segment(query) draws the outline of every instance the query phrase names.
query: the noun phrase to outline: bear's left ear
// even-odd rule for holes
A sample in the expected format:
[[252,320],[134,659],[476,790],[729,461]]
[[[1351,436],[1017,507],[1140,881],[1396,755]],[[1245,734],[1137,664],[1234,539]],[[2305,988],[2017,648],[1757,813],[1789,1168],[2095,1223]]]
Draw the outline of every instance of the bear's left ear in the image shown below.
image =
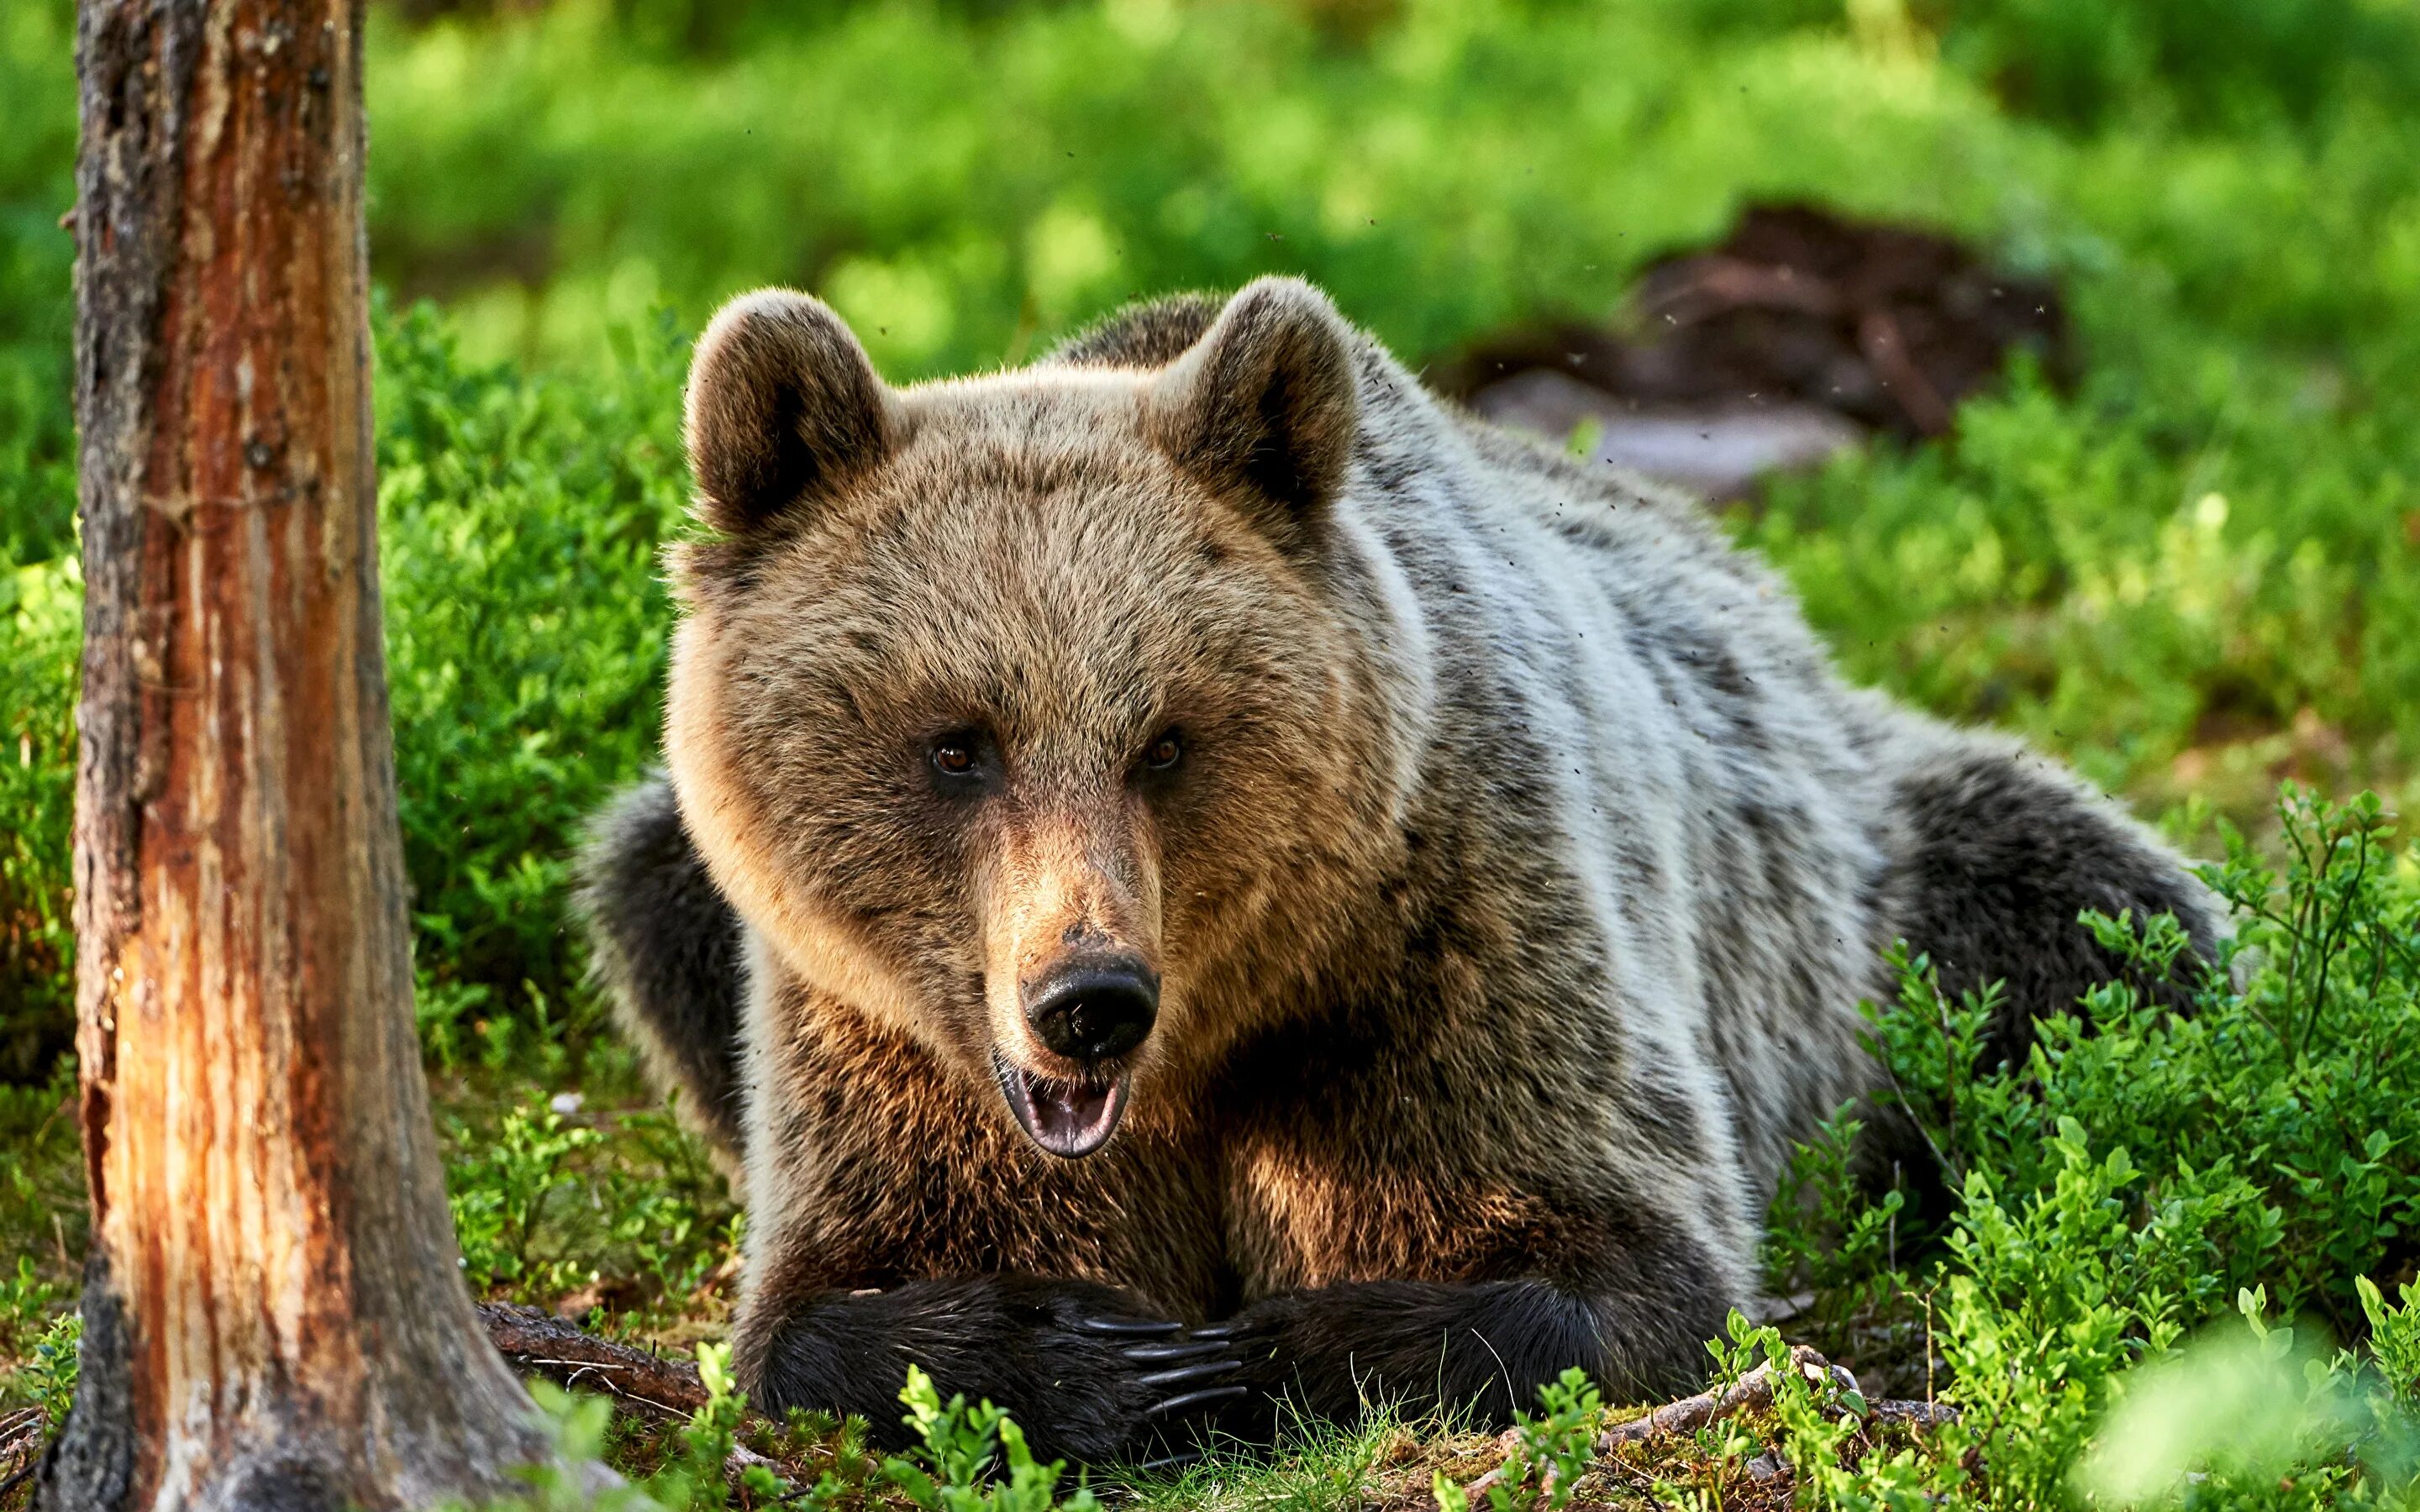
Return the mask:
[[1311,544],[1325,508],[1342,486],[1359,419],[1354,337],[1325,295],[1297,278],[1266,277],[1250,284],[1230,300],[1208,331],[1158,378],[1145,394],[1146,424],[1154,440],[1176,462],[1249,506],[1281,547],[1297,549]]
[[724,306],[699,339],[691,363],[685,419],[686,446],[700,493],[699,509],[707,523],[727,535],[744,535],[828,498],[845,481],[882,461],[894,449],[902,429],[898,405],[844,320],[820,300],[785,290],[767,289],[737,297]]

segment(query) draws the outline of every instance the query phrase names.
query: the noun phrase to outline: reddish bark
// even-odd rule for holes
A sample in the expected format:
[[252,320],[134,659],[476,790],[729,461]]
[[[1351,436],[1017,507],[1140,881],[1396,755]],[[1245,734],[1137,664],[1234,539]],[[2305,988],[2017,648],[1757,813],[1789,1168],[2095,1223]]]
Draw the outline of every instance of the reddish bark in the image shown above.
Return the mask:
[[525,1396],[482,1335],[460,1282],[416,1043],[378,595],[363,220],[360,0],[84,0],[77,39],[82,116],[76,372],[86,600],[76,847],[79,1020],[85,1142],[95,1219],[82,1390],[44,1483],[54,1506],[411,1504],[498,1488],[501,1471],[544,1453]]

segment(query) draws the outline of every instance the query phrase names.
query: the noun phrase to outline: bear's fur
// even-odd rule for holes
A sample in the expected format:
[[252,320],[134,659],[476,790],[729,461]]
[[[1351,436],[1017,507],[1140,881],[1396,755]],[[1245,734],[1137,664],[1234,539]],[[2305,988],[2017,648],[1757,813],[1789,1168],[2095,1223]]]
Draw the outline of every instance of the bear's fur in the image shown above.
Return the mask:
[[[1306,284],[1264,279],[1224,302],[1189,297],[1131,311],[1027,370],[892,390],[821,303],[773,291],[736,301],[698,344],[688,429],[708,537],[680,547],[665,779],[641,788],[599,827],[586,893],[622,1016],[706,1132],[743,1154],[751,1227],[735,1359],[759,1402],[860,1412],[888,1435],[906,1365],[1012,1409],[1044,1455],[1127,1456],[1202,1420],[1264,1436],[1275,1402],[1342,1415],[1369,1396],[1466,1405],[1496,1423],[1574,1364],[1630,1399],[1688,1386],[1730,1307],[1751,1299],[1759,1228],[1791,1141],[1874,1082],[1854,1005],[1889,990],[1881,954],[1902,936],[1957,986],[2007,979],[2012,1035],[2110,973],[2078,911],[2176,912],[2206,947],[2222,922],[2176,856],[2070,774],[2008,740],[1957,731],[1841,684],[1779,581],[1683,501],[1493,429],[1440,403]],[[1038,1041],[1037,995],[1069,963],[1117,962],[1157,1015],[1140,1046],[1074,1061]],[[1114,1138],[1080,1160],[1047,1154],[1019,1119],[1080,1144],[1124,1107]]]

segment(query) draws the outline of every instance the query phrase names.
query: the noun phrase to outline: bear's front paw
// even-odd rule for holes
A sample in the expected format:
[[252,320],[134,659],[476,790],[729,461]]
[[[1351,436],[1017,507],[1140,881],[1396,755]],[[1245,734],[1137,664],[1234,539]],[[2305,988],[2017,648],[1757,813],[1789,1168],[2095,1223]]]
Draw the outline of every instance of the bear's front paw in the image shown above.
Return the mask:
[[1238,1345],[1226,1337],[1187,1331],[1173,1322],[1095,1316],[1080,1320],[1079,1328],[1121,1340],[1124,1361],[1140,1371],[1133,1382],[1147,1393],[1137,1435],[1126,1444],[1126,1458],[1140,1459],[1147,1470],[1173,1468],[1200,1458],[1201,1430],[1218,1422],[1219,1415],[1254,1393],[1243,1377],[1245,1362]]
[[1162,1462],[1195,1446],[1194,1426],[1249,1392],[1238,1380],[1243,1361],[1232,1341],[1194,1337],[1177,1321],[1154,1318],[1131,1297],[1080,1282],[1002,1283],[1004,1309],[1025,1334],[1021,1354],[1035,1377],[1021,1392],[1026,1410],[1011,1409],[1039,1458],[1063,1457],[1083,1462]]
[[1171,1394],[1156,1405],[1153,1421],[1165,1424],[1146,1468],[1173,1467],[1200,1458],[1200,1449],[1216,1438],[1228,1447],[1264,1446],[1275,1441],[1294,1373],[1289,1337],[1295,1312],[1292,1298],[1268,1298],[1234,1317],[1184,1332],[1165,1343],[1128,1351],[1169,1368],[1145,1378]]
[[990,1275],[911,1282],[881,1292],[830,1294],[781,1319],[750,1387],[769,1412],[797,1406],[863,1415],[878,1446],[898,1450],[913,1442],[896,1409],[900,1382],[910,1364],[925,1369],[942,1399],[987,1400],[1010,1412],[1038,1458],[1097,1464],[1149,1460],[1193,1448],[1202,1419],[1244,1396],[1241,1354],[1231,1340],[1190,1337],[1179,1322],[1155,1318],[1141,1300],[1099,1285],[1063,1279]]

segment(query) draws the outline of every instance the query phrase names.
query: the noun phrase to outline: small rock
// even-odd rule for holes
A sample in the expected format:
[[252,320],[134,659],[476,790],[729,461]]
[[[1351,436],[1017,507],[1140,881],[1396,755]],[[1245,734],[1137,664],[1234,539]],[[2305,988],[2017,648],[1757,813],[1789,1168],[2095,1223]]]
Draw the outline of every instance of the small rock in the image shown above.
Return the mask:
[[1744,497],[1765,473],[1810,468],[1864,441],[1867,433],[1857,424],[1826,408],[1799,401],[1637,407],[1553,369],[1531,368],[1487,386],[1471,396],[1470,407],[1485,418],[1563,443],[1588,424],[1596,426],[1591,459],[1628,470],[1718,501]]
[[603,1296],[601,1284],[592,1283],[562,1296],[554,1304],[553,1311],[558,1318],[570,1321],[577,1321],[602,1305]]

